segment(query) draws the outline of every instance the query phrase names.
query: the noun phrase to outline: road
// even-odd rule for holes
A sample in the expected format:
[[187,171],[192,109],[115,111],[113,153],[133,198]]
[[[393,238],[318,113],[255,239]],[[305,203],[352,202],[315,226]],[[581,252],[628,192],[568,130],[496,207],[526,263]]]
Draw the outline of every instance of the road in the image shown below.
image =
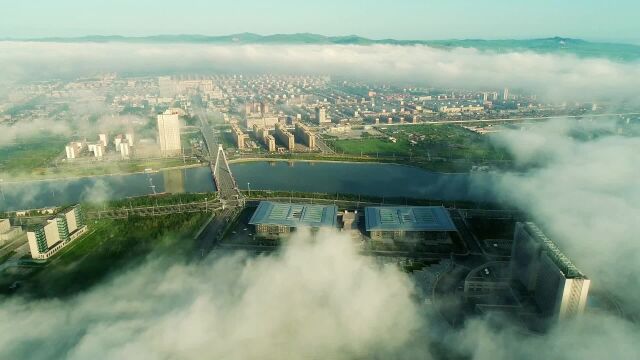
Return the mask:
[[420,122],[415,124],[410,122],[403,123],[383,124],[372,124],[373,127],[409,126],[414,125],[428,125],[451,124],[478,123],[514,122],[517,121],[542,121],[554,119],[579,118],[583,118],[621,116],[640,115],[640,113],[612,113],[608,114],[596,114],[574,115],[557,116],[535,117],[503,118],[505,119],[487,119],[465,120],[452,120],[430,121]]
[[195,111],[200,120],[201,130],[205,140],[205,144],[207,151],[206,158],[210,165],[211,170],[218,193],[219,198],[224,205],[222,211],[208,223],[197,239],[197,256],[204,257],[218,244],[228,223],[233,220],[234,216],[241,207],[239,207],[238,199],[241,195],[238,190],[234,179],[224,154],[219,152],[219,142],[210,123],[205,109],[200,108]]
[[215,184],[219,194],[220,199],[228,201],[237,199],[239,193],[234,179],[228,164],[223,158],[223,154],[219,154],[219,143],[210,124],[206,110],[200,108],[196,110],[198,116],[200,120],[201,130],[204,137],[207,150],[208,153],[206,157],[211,169]]
[[335,154],[335,151],[325,143],[321,136],[317,135],[319,136],[316,136],[316,147],[324,154]]
[[237,212],[237,207],[230,207],[222,211],[212,219],[198,237],[197,242],[196,257],[204,257],[218,244],[222,237],[225,227],[233,220],[234,216]]
[[217,139],[209,122],[209,120],[205,109],[200,108],[195,110],[200,121],[200,128],[205,140],[205,146],[207,150],[207,157],[209,161],[215,160],[212,158],[218,149],[218,143]]

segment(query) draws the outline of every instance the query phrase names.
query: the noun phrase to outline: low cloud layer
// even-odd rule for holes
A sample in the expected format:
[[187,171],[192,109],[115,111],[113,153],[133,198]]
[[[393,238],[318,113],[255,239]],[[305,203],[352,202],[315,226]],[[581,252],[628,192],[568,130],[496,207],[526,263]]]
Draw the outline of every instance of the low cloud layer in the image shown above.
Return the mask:
[[27,139],[45,134],[50,135],[60,135],[68,137],[73,135],[77,136],[68,140],[82,139],[86,138],[89,142],[96,142],[99,133],[103,133],[112,134],[116,132],[124,132],[128,129],[133,127],[131,123],[142,124],[149,122],[151,120],[131,115],[117,116],[105,115],[94,123],[89,121],[87,117],[75,112],[72,112],[68,119],[37,118],[32,120],[28,119],[22,120],[15,124],[10,125],[0,124],[0,146],[9,144],[19,140]]
[[636,342],[640,335],[640,330],[637,325],[622,319],[608,315],[598,314],[588,314],[580,318],[559,324],[543,335],[524,333],[519,329],[500,322],[500,326],[492,326],[496,319],[479,318],[473,319],[467,323],[464,329],[459,332],[453,333],[449,340],[452,351],[456,351],[474,360],[502,360],[521,359],[525,360],[546,359],[566,360],[605,359],[636,359],[640,357],[640,345]]
[[635,343],[640,331],[637,325],[613,316],[595,313],[559,324],[544,335],[528,334],[502,320],[483,318],[472,319],[460,330],[449,329],[431,306],[424,308],[414,297],[414,284],[394,265],[381,266],[371,258],[356,254],[349,237],[332,232],[322,232],[313,239],[306,233],[298,233],[281,253],[251,257],[238,253],[219,256],[198,264],[187,264],[165,259],[151,259],[74,298],[33,301],[17,298],[0,301],[0,357],[19,359],[202,359],[431,359],[436,354],[479,360],[538,359],[631,359],[640,356],[640,347]]
[[568,55],[541,54],[530,52],[497,53],[461,48],[446,50],[423,46],[376,45],[372,46],[340,45],[196,45],[190,44],[56,43],[0,42],[0,82],[57,77],[74,77],[105,72],[137,73],[260,72],[322,74],[334,75],[370,81],[384,81],[425,86],[475,89],[522,88],[533,91],[544,97],[565,100],[579,99],[588,101],[601,98],[625,100],[638,98],[637,88],[640,83],[640,63],[620,63],[603,59],[586,59]]
[[[570,257],[592,279],[594,288],[610,290],[636,312],[640,312],[637,300],[640,295],[640,243],[637,238],[640,233],[640,189],[638,182],[640,163],[640,138],[617,135],[616,125],[611,122],[578,122],[568,120],[551,122],[526,131],[512,131],[499,134],[501,142],[509,148],[521,164],[539,164],[536,168],[523,174],[504,174],[496,185],[496,193],[501,194],[506,200],[516,204],[530,213],[544,225]],[[590,140],[568,136],[577,129],[595,134],[604,132],[612,135],[600,135]]]
[[237,254],[195,265],[173,264],[158,260],[151,261],[85,294],[72,299],[34,302],[15,299],[4,301],[0,306],[0,358],[45,359],[58,358],[81,359],[194,359],[201,358],[224,359],[343,359],[380,357],[389,358],[410,340],[413,333],[421,324],[417,306],[412,300],[413,287],[408,278],[394,266],[375,265],[371,259],[356,254],[348,237],[322,232],[314,243],[307,234],[299,233],[282,254],[252,258]]

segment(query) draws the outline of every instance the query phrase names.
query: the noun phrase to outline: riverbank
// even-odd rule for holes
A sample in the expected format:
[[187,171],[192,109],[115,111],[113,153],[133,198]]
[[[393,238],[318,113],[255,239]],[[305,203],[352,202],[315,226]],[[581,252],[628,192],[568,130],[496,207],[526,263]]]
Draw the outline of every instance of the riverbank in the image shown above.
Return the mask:
[[[315,155],[295,154],[292,158],[264,156],[234,158],[227,160],[231,164],[235,164],[266,161],[267,162],[294,162],[317,163],[338,163],[355,164],[359,163],[382,164],[402,166],[416,168],[447,175],[465,174],[472,173],[471,171],[451,171],[452,166],[445,162],[432,163],[402,161],[398,159],[375,158],[361,157],[345,157],[331,156],[327,158],[319,157]],[[50,174],[42,175],[38,175],[30,174],[16,177],[5,173],[0,173],[1,184],[11,184],[29,182],[63,180],[73,180],[87,178],[92,178],[106,176],[118,176],[147,173],[145,170],[136,170],[130,171],[123,170],[101,173],[96,172],[91,174],[81,175],[70,173],[61,173],[54,176]],[[208,165],[204,163],[193,163],[184,165],[153,168],[152,173],[165,171],[204,167]],[[139,168],[147,165],[138,165]]]
[[421,166],[421,163],[413,163],[382,159],[370,158],[365,158],[347,157],[340,159],[325,159],[313,157],[307,158],[303,156],[302,157],[288,158],[264,157],[253,157],[228,159],[229,164],[235,164],[255,162],[288,162],[293,163],[297,162],[314,163],[334,163],[357,164],[365,163],[372,164],[378,164],[402,166],[420,169],[446,175],[453,175],[468,174],[472,171],[460,171],[456,172],[452,171],[445,171],[437,170],[432,167],[426,166]]
[[[390,198],[425,198],[461,201],[487,201],[493,197],[492,192],[484,186],[492,183],[491,177],[496,175],[484,173],[462,174],[451,174],[428,171],[421,168],[404,164],[318,160],[290,159],[259,159],[244,158],[233,160],[237,163],[231,165],[233,174],[240,189],[249,190],[293,191],[315,193],[343,193]],[[100,203],[106,200],[115,200],[151,194],[169,193],[173,194],[213,192],[215,187],[209,167],[188,165],[186,169],[174,171],[161,171],[151,174],[141,173],[122,175],[84,177],[77,179],[7,183],[0,185],[0,209],[9,210],[40,208],[87,201]]]
[[[3,184],[10,184],[53,181],[62,180],[76,180],[88,178],[95,178],[107,176],[119,176],[128,175],[149,173],[144,170],[137,170],[133,171],[122,171],[105,173],[84,175],[64,174],[61,176],[43,176],[41,177],[30,175],[23,177],[12,177],[4,173],[0,173],[0,179],[2,179],[0,186]],[[195,168],[209,166],[204,163],[195,163],[193,164],[189,164],[177,166],[163,167],[153,169],[150,173],[157,173],[157,172]]]

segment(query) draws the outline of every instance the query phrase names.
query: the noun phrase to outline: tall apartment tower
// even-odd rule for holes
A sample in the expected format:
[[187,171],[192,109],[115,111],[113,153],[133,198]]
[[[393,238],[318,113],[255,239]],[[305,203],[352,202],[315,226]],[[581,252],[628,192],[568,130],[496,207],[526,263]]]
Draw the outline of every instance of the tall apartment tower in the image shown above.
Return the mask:
[[289,132],[285,127],[279,124],[278,123],[275,127],[275,136],[288,150],[293,151],[295,148],[295,140],[294,135]]
[[238,149],[244,149],[246,145],[246,141],[250,138],[247,134],[243,133],[241,129],[236,125],[232,125],[232,133],[236,144]]
[[322,107],[316,107],[316,119],[318,124],[322,124],[327,122],[326,113],[326,108]]
[[503,101],[508,101],[509,99],[509,89],[507,88],[505,88],[503,92]]
[[300,142],[304,144],[310,148],[308,149],[314,149],[316,146],[316,136],[308,127],[301,123],[295,123],[295,136],[299,138]]
[[534,223],[526,222],[516,224],[512,251],[511,270],[513,279],[521,284],[533,297],[543,316],[553,319],[564,319],[582,314],[585,308],[590,285],[590,280],[584,275],[577,268],[541,230]]
[[182,151],[180,135],[180,123],[178,113],[167,111],[163,114],[158,115],[157,119],[160,145],[160,149],[163,156],[169,156],[180,155]]
[[103,147],[107,147],[108,145],[108,137],[106,133],[101,133],[103,134],[99,134],[99,141],[102,145]]

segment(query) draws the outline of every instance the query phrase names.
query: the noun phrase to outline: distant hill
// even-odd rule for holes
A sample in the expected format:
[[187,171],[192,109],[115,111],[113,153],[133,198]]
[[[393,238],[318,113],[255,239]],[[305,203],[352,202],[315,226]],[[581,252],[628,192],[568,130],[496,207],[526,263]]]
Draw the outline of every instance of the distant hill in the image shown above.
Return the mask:
[[374,40],[355,35],[341,36],[326,36],[308,33],[264,35],[249,33],[220,36],[190,35],[160,35],[141,37],[109,36],[89,36],[70,38],[62,38],[58,37],[21,40],[22,41],[79,43],[88,42],[161,43],[165,44],[178,43],[215,44],[327,44],[360,45],[386,44],[410,46],[415,45],[425,45],[439,48],[448,49],[459,47],[474,48],[484,51],[504,52],[521,51],[530,51],[540,53],[550,53],[571,54],[581,57],[589,57],[606,58],[619,61],[634,61],[640,59],[640,45],[594,42],[577,39],[555,37],[550,38],[523,40],[483,40],[477,39],[455,40],[404,40],[386,39]]

